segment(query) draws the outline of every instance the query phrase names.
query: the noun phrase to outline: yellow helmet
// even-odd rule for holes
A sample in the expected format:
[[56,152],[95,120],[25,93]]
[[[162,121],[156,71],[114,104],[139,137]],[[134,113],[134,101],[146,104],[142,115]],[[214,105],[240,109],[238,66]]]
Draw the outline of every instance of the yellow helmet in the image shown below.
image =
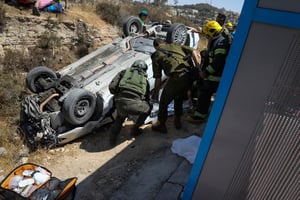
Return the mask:
[[210,36],[210,37],[214,37],[219,33],[221,32],[222,28],[222,27],[217,21],[213,20],[210,21],[209,21],[204,25],[203,32],[204,34]]
[[229,21],[226,25],[227,28],[233,28],[233,24],[230,22]]

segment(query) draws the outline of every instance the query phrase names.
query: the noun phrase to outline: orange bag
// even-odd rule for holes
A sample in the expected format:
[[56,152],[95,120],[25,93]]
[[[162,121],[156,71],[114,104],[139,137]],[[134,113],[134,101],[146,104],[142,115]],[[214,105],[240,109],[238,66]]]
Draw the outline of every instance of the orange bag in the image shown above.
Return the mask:
[[31,163],[26,163],[17,167],[1,182],[0,189],[0,200],[25,200],[48,199],[62,200],[69,199],[73,199],[75,195],[77,177],[73,177],[63,181],[55,177],[53,177],[51,172],[47,169],[41,166]]

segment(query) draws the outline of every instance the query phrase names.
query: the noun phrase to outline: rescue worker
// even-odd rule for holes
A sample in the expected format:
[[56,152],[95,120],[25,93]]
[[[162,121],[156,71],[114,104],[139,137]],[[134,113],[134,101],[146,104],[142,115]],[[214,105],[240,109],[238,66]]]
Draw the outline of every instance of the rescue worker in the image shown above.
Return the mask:
[[159,103],[158,122],[152,126],[152,130],[157,131],[163,133],[167,133],[166,123],[168,115],[168,106],[174,99],[174,110],[175,114],[174,119],[174,124],[176,129],[181,129],[181,117],[183,110],[182,106],[183,100],[187,95],[188,90],[191,88],[192,81],[188,72],[190,65],[187,58],[191,56],[194,63],[198,66],[200,61],[196,50],[188,46],[175,44],[167,44],[161,39],[158,38],[154,40],[153,44],[156,51],[152,54],[151,59],[152,57],[153,76],[155,79],[155,87],[151,98],[155,101],[158,101],[159,96],[159,92],[161,85],[162,71],[168,77],[160,97]]
[[145,22],[148,16],[148,11],[146,9],[142,9],[142,11],[141,9],[138,16],[140,21],[141,21],[143,27],[145,24]]
[[216,16],[216,20],[220,25],[223,29],[223,32],[222,33],[224,37],[227,37],[231,45],[233,37],[229,30],[227,28],[225,24],[226,18],[227,18],[225,14],[221,13],[218,13],[217,18]]
[[229,22],[225,24],[225,26],[229,32],[232,36],[232,39],[234,37],[235,33],[236,25],[234,25],[230,22]]
[[118,135],[122,127],[123,123],[128,116],[138,116],[135,124],[131,130],[131,135],[135,137],[142,133],[140,126],[144,124],[145,119],[147,118],[150,113],[152,108],[149,103],[150,97],[150,88],[147,78],[147,64],[142,60],[136,60],[129,69],[124,70],[118,73],[112,80],[109,86],[109,89],[112,94],[114,94],[114,101],[117,113],[116,119],[111,128],[110,133],[110,145],[113,146],[116,144]]
[[221,13],[218,13],[217,18],[216,16],[216,20],[220,25],[221,26],[223,27],[225,23],[226,19],[227,18],[225,14]]
[[217,90],[225,64],[226,60],[230,47],[230,42],[228,38],[222,34],[224,30],[220,24],[216,20],[211,20],[204,25],[203,29],[203,33],[209,38],[210,42],[207,48],[207,61],[204,61],[200,71],[200,76],[203,80],[201,84],[198,89],[198,99],[194,113],[187,118],[188,121],[197,123],[205,121],[207,119],[209,110],[211,103],[211,97]]

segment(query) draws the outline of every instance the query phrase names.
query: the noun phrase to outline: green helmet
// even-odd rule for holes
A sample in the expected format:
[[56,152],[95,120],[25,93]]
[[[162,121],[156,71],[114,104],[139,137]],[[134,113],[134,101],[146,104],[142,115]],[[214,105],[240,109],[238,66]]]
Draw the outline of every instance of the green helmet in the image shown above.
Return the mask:
[[142,9],[142,11],[141,9],[139,15],[149,16],[148,15],[148,11],[146,9]]
[[136,60],[132,65],[132,67],[140,68],[144,70],[145,72],[148,68],[148,67],[146,63],[144,62],[146,61],[140,60]]

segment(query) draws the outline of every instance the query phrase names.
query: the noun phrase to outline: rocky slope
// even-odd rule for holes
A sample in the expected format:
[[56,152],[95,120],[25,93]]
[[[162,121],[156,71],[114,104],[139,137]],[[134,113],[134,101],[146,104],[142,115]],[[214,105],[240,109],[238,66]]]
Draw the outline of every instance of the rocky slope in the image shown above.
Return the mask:
[[[37,65],[46,63],[46,64],[50,63],[54,68],[62,67],[73,62],[83,55],[92,51],[118,37],[118,28],[109,25],[104,22],[96,15],[91,12],[84,11],[79,8],[74,7],[63,14],[57,14],[43,12],[41,16],[39,17],[31,15],[31,9],[20,9],[5,5],[6,11],[6,24],[0,35],[0,59],[5,57],[8,52],[21,52],[20,54],[26,58],[30,58],[28,65]],[[47,54],[48,51],[52,52]]]

